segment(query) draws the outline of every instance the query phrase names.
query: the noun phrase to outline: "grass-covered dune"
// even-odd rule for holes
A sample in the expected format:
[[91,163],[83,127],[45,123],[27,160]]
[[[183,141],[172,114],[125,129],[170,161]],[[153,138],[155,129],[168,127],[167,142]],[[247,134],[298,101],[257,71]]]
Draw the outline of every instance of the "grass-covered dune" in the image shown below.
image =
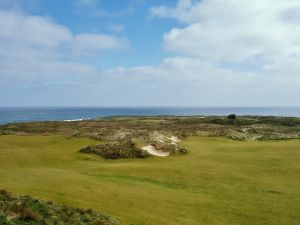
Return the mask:
[[105,160],[95,155],[77,153],[78,150],[89,145],[103,143],[94,139],[69,137],[58,135],[49,134],[42,136],[38,135],[32,136],[0,135],[0,189],[5,189],[17,195],[29,195],[44,201],[52,201],[56,204],[65,204],[86,209],[90,208],[120,220],[122,224],[149,225],[272,225],[300,225],[300,140],[270,141],[238,141],[217,137],[188,137],[180,144],[189,150],[187,154],[161,158]]

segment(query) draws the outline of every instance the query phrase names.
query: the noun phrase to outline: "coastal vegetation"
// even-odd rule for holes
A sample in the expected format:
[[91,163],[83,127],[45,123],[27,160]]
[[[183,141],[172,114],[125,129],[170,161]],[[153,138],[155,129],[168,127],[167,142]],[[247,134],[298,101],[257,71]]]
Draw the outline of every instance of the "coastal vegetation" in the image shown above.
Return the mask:
[[275,140],[300,138],[300,118],[289,117],[257,116],[237,116],[234,120],[227,117],[207,116],[209,117],[199,116],[182,117],[168,116],[157,116],[155,117],[111,117],[95,119],[91,120],[63,122],[57,121],[33,122],[29,123],[12,123],[0,126],[0,134],[21,135],[47,135],[51,134],[58,135],[67,135],[71,137],[89,137],[97,140],[110,141],[118,141],[120,140],[141,138],[144,140],[151,139],[158,134],[169,137],[173,135],[179,138],[184,138],[188,136],[223,137],[239,140]]
[[149,157],[149,154],[136,146],[131,140],[126,140],[126,141],[110,143],[94,145],[90,145],[82,149],[78,152],[82,153],[86,153],[95,154],[100,156],[106,159],[110,159],[131,158],[144,158]]
[[3,225],[119,225],[118,221],[108,216],[103,215],[94,211],[91,209],[86,210],[65,205],[59,205],[55,204],[51,201],[44,202],[33,198],[29,196],[24,196],[18,197],[14,196],[10,193],[4,190],[0,190],[0,224]]

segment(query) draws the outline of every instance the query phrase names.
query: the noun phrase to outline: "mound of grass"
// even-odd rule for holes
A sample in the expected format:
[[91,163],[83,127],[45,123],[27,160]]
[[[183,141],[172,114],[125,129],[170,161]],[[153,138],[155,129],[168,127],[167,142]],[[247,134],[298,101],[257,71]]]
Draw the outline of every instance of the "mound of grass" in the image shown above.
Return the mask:
[[3,225],[119,225],[120,223],[116,220],[110,217],[103,215],[92,210],[91,209],[85,210],[64,205],[58,205],[54,204],[50,201],[46,203],[28,196],[18,197],[13,196],[5,190],[0,190],[0,224]]
[[160,144],[152,144],[156,149],[164,152],[170,152],[172,154],[180,153],[184,154],[188,152],[189,151],[185,148],[178,145],[167,144],[163,143],[158,143]]
[[155,147],[155,149],[165,152],[170,152],[170,154],[174,154],[179,153],[184,154],[188,152],[189,151],[185,148],[176,144],[173,144],[161,142],[157,142],[150,144]]
[[80,150],[79,152],[82,153],[87,153],[96,154],[106,159],[110,159],[131,158],[144,158],[149,157],[149,154],[141,149],[137,148],[133,142],[129,140],[125,140],[127,141],[118,142],[103,144],[95,145],[91,145]]

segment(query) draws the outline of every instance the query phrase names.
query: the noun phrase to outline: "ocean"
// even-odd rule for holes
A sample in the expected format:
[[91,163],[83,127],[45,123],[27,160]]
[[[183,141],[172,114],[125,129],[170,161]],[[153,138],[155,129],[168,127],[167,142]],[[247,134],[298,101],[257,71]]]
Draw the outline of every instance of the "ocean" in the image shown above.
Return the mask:
[[283,116],[300,117],[300,107],[0,107],[0,124],[3,124],[15,122],[44,121],[54,121],[77,120],[81,120],[100,117],[115,116],[121,115],[140,116],[169,115],[187,116],[198,115],[208,116],[209,115],[227,115],[233,113],[239,115],[253,115],[276,116]]

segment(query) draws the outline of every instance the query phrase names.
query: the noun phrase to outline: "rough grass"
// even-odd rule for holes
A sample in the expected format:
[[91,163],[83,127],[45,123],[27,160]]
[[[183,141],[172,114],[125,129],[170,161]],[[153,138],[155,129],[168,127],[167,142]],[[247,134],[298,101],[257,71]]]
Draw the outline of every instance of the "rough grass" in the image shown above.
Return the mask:
[[80,137],[90,137],[98,140],[117,141],[124,138],[145,138],[150,132],[165,132],[183,138],[187,136],[199,136],[222,137],[238,140],[272,140],[295,139],[300,139],[300,118],[286,117],[277,117],[243,116],[239,116],[235,119],[229,119],[223,116],[210,116],[206,117],[198,116],[184,116],[180,117],[174,116],[157,116],[141,117],[127,116],[125,117],[111,117],[82,121],[65,122],[51,121],[45,121],[26,123],[13,123],[0,126],[0,135],[64,135]]
[[65,205],[60,205],[54,204],[50,201],[46,202],[41,201],[28,196],[15,197],[8,192],[4,190],[0,190],[0,224],[3,225],[120,225],[119,222],[110,217],[101,214],[96,212],[91,209],[83,210],[85,209],[76,208]]
[[187,155],[164,158],[105,160],[93,155],[84,155],[77,153],[78,149],[97,142],[89,139],[77,138],[67,138],[60,136],[8,136],[0,136],[0,188],[22,195],[28,194],[41,199],[83,208],[91,208],[112,216],[120,220],[125,224],[146,225],[244,225],[300,225],[300,140],[280,141],[236,141],[219,138],[192,137],[184,141],[183,146],[190,150]]

